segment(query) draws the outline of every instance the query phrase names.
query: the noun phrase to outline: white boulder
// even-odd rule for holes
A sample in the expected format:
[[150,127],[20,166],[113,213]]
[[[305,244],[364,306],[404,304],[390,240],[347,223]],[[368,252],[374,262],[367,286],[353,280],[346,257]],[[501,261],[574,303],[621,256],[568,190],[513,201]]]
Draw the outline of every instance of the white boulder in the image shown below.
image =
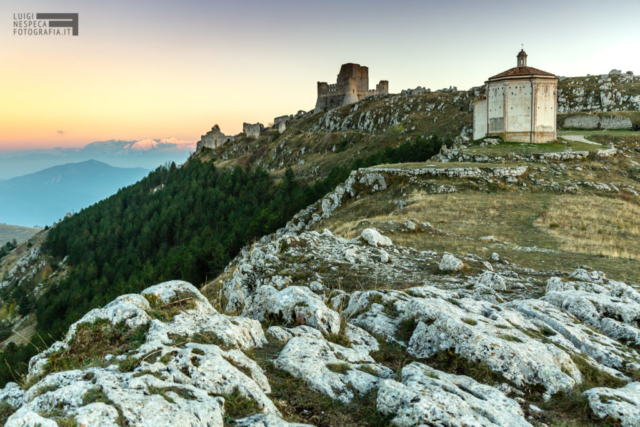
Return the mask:
[[373,228],[368,228],[362,231],[361,237],[370,245],[376,247],[382,246],[384,247],[388,246],[392,246],[392,242],[390,238],[384,236],[377,230]]
[[454,272],[458,272],[464,268],[464,264],[461,260],[450,254],[444,254],[439,264],[439,268],[441,271]]
[[590,407],[597,416],[601,418],[611,418],[619,421],[623,427],[636,427],[640,425],[640,382],[634,382],[620,389],[600,388],[596,388],[588,390],[583,393],[588,399]]

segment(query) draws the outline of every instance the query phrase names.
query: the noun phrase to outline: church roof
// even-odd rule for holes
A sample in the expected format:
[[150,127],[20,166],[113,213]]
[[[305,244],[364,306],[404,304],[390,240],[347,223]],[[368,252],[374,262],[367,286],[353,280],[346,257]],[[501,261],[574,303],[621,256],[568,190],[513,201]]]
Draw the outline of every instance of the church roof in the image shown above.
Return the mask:
[[532,67],[525,66],[521,67],[515,67],[496,75],[489,78],[489,80],[500,79],[500,78],[522,76],[536,76],[555,77],[555,75]]

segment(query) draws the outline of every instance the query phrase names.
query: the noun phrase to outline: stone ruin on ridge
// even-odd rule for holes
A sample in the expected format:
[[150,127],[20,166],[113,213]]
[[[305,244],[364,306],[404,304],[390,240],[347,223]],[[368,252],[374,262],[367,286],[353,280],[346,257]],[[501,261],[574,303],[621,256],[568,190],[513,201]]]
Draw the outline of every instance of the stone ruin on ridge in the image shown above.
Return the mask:
[[336,84],[329,84],[325,82],[318,82],[317,86],[318,90],[318,96],[315,109],[315,113],[323,112],[346,105],[352,104],[361,100],[368,96],[379,94],[387,94],[389,91],[389,82],[384,80],[377,84],[375,90],[369,90],[369,84],[368,67],[362,66],[358,64],[349,63],[342,65],[338,75]]

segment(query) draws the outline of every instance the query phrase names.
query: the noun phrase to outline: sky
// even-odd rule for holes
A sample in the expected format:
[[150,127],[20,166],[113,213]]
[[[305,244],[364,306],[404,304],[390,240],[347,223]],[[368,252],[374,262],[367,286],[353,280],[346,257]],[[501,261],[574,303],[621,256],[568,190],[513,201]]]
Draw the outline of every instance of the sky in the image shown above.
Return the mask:
[[[436,89],[453,86],[463,89],[482,85],[486,78],[514,66],[522,43],[531,66],[563,76],[609,73],[612,68],[640,73],[640,55],[635,54],[640,46],[640,0],[618,0],[612,8],[597,0],[555,1],[405,0],[331,0],[319,1],[297,0],[170,1],[2,0],[0,7],[0,151],[82,146],[93,141],[113,139],[175,138],[195,141],[217,123],[226,135],[241,132],[243,122],[272,122],[274,117],[314,108],[318,81],[334,83],[341,64],[351,62],[368,66],[371,88],[380,80],[389,80],[391,93],[418,86]],[[13,14],[22,13],[79,13],[79,36],[13,36]]]

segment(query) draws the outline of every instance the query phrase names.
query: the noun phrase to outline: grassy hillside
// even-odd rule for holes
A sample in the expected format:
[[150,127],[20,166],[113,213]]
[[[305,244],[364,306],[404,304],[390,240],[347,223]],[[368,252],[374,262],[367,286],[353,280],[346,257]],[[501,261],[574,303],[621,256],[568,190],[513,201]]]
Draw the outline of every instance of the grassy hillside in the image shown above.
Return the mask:
[[42,229],[30,227],[24,227],[5,224],[0,224],[0,246],[2,246],[6,243],[15,240],[20,243],[28,239],[40,231]]
[[[476,144],[461,151],[483,155],[488,163],[460,162],[384,165],[371,169],[381,171],[387,183],[387,190],[348,200],[328,218],[313,225],[314,230],[330,229],[336,235],[350,239],[359,235],[363,229],[372,226],[380,229],[395,242],[418,249],[462,254],[471,253],[489,257],[493,252],[524,267],[554,271],[568,271],[584,264],[633,283],[640,283],[640,167],[640,138],[627,136],[613,139],[619,153],[609,157],[599,156],[596,151],[605,147],[598,145],[591,155],[583,159],[556,161],[545,160],[512,162],[504,158],[505,147],[514,152],[521,151],[514,145],[481,147]],[[423,168],[461,170],[465,168],[479,168],[483,170],[524,165],[528,171],[516,179],[429,177],[413,178],[392,173],[386,170],[415,171]],[[402,225],[409,221],[430,226],[412,231]],[[544,151],[552,143],[535,147]]]
[[325,113],[307,116],[288,123],[288,129],[281,135],[272,128],[256,139],[242,136],[233,142],[205,154],[205,158],[214,158],[217,166],[263,167],[276,177],[281,177],[289,166],[301,180],[313,180],[323,177],[335,166],[346,166],[355,159],[370,155],[386,147],[394,147],[401,143],[436,135],[444,139],[472,131],[472,117],[471,110],[473,95],[470,91],[453,93],[432,93],[416,95],[375,96],[364,100],[354,105],[344,107]]

